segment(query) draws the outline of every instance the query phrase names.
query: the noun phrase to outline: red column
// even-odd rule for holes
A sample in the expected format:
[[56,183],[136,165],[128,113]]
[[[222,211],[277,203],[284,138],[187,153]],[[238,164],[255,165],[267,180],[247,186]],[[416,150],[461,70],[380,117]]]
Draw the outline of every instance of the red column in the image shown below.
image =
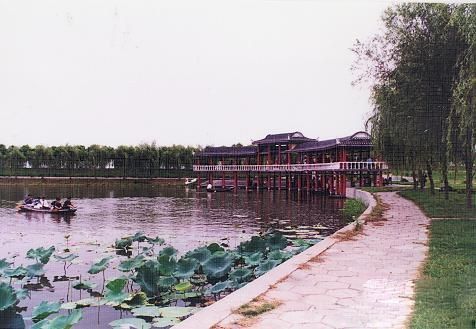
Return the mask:
[[234,173],[234,191],[236,192],[238,189],[238,175],[236,171]]
[[347,181],[346,177],[347,179],[346,175],[342,175],[342,180],[341,178],[342,184],[342,196],[345,197],[346,197],[346,181]]
[[279,175],[278,178],[278,190],[281,190],[282,178],[282,173],[280,172],[277,174]]
[[301,178],[302,178],[301,174],[298,174],[297,177],[297,187],[298,191],[301,191]]
[[334,190],[334,176],[333,172],[330,176],[330,185],[329,183],[330,187],[330,193],[331,195]]
[[310,188],[311,188],[310,184],[311,184],[310,174],[308,172],[306,175],[306,189],[308,193],[310,192]]
[[341,193],[340,175],[336,175],[336,180],[335,178],[336,182],[336,195],[340,195]]

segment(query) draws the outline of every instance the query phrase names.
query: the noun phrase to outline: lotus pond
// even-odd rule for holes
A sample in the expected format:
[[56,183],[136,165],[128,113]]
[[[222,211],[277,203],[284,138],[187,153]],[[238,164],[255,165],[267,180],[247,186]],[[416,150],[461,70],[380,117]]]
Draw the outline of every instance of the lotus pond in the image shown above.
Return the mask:
[[[95,184],[91,185],[20,185],[0,187],[0,328],[69,328],[111,328],[126,323],[139,328],[168,327],[268,271],[290,257],[346,224],[341,215],[342,201],[319,197],[266,191],[258,193],[200,193],[180,187],[166,187],[147,184]],[[15,203],[28,193],[65,196],[72,194],[79,209],[74,217],[58,217],[46,214],[35,215],[15,212]]]

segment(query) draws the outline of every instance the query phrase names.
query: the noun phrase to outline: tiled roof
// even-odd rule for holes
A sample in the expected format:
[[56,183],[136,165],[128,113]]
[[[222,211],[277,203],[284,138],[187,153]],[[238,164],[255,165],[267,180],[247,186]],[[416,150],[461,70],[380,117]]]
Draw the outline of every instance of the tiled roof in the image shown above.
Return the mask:
[[201,156],[240,156],[253,155],[257,153],[257,146],[230,147],[222,146],[220,147],[207,147],[201,151],[198,155]]
[[306,137],[301,133],[296,131],[296,132],[283,133],[275,134],[269,134],[264,138],[253,142],[254,145],[265,144],[279,143],[292,141],[295,142],[303,142],[310,141],[314,140]]
[[349,146],[351,145],[368,147],[372,146],[371,136],[368,133],[360,131],[350,136],[345,137],[319,141],[306,142],[296,146],[293,150],[287,151],[285,152],[301,152],[318,151],[333,148],[337,146]]

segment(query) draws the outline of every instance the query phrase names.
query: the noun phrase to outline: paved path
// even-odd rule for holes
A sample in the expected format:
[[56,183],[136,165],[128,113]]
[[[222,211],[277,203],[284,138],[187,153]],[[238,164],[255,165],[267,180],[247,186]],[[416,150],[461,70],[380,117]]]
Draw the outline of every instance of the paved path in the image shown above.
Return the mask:
[[[278,300],[283,303],[275,309],[262,315],[252,324],[250,328],[271,329],[290,328],[300,329],[339,328],[405,328],[412,310],[414,290],[414,283],[427,251],[427,227],[430,221],[414,204],[400,197],[394,192],[380,194],[382,201],[390,206],[383,216],[388,220],[365,224],[363,232],[352,240],[342,241],[337,243],[318,257],[317,261],[306,263],[309,265],[295,271],[283,281],[265,293],[264,298]],[[218,328],[240,328],[244,326],[237,324],[238,316],[232,315],[221,322]]]

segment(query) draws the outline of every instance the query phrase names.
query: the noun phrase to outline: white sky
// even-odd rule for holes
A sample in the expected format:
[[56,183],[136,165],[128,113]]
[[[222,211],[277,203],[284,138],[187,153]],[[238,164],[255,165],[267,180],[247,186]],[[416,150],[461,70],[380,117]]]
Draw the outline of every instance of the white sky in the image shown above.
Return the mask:
[[300,131],[308,137],[325,139],[347,135],[362,129],[370,108],[368,90],[350,85],[353,78],[350,67],[355,55],[349,50],[357,38],[365,40],[379,30],[380,16],[389,3],[381,1],[225,1],[141,1],[64,1],[36,1],[0,0],[0,144],[21,145],[100,144],[114,146],[156,141],[160,145],[228,145],[238,142],[247,144],[270,133]]

